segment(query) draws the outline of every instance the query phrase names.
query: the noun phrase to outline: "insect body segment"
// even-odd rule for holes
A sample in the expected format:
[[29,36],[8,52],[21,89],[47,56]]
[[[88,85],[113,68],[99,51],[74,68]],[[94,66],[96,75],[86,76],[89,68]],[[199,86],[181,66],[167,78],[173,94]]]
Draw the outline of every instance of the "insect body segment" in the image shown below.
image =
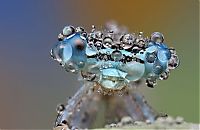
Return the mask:
[[118,29],[108,30],[109,29],[114,27],[107,27],[107,30],[104,31],[96,31],[94,25],[91,33],[86,33],[82,27],[75,28],[72,26],[66,26],[58,37],[60,42],[51,50],[51,54],[53,58],[59,62],[66,70],[75,73],[81,73],[83,80],[86,80],[99,83],[103,87],[109,89],[121,89],[125,86],[131,81],[136,81],[142,79],[146,79],[147,86],[152,87],[156,84],[157,78],[162,80],[167,78],[169,74],[169,70],[176,68],[178,66],[179,62],[178,58],[174,49],[168,48],[164,42],[164,37],[162,33],[156,32],[153,33],[150,38],[144,38],[142,31],[139,34],[131,33],[124,31],[120,32]]

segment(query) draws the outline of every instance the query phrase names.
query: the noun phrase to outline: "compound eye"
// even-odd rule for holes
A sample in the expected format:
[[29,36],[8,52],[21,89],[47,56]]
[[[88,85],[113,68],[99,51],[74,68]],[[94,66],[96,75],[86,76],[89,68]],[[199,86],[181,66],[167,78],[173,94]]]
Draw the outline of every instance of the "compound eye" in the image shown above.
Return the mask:
[[62,32],[63,35],[67,37],[75,33],[75,30],[73,26],[65,26]]

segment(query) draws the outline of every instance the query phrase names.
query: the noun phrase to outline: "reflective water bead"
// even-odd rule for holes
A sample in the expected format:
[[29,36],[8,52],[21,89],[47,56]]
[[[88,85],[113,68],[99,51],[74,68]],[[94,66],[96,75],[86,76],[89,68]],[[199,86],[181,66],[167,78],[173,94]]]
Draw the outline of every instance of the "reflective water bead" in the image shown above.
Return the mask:
[[153,74],[149,74],[149,75],[146,80],[146,82],[147,86],[153,88],[156,84],[156,76]]
[[173,48],[169,48],[169,50],[171,53],[172,54],[176,54],[176,50]]
[[124,49],[128,49],[132,47],[135,40],[136,40],[136,36],[131,34],[126,34],[122,36],[121,41],[123,43],[123,47]]
[[50,53],[52,58],[55,60],[58,60],[56,61],[61,62],[63,57],[63,45],[64,47],[63,42],[59,41],[61,42],[58,42],[54,48],[52,49]]
[[154,63],[153,68],[153,72],[158,75],[162,73],[164,70],[163,66],[157,61],[158,62]]
[[107,26],[108,30],[98,31],[97,29],[96,31],[94,25],[91,33],[87,34],[82,27],[78,27],[75,29],[71,26],[66,26],[60,36],[60,41],[59,45],[52,49],[51,54],[52,57],[65,67],[66,70],[74,73],[84,71],[84,75],[83,73],[82,76],[84,80],[93,81],[93,77],[96,79],[94,80],[104,87],[111,89],[117,89],[121,86],[127,85],[129,81],[136,81],[146,77],[148,86],[152,87],[156,84],[156,79],[164,79],[168,76],[167,69],[173,69],[177,67],[179,63],[175,50],[168,48],[166,44],[163,43],[164,39],[164,35],[158,32],[154,32],[149,39],[148,37],[144,37],[141,31],[136,37],[135,33],[128,33],[127,31],[123,31],[114,24]]
[[82,38],[83,36],[86,40],[87,36],[87,33],[86,32],[82,32],[81,35]]
[[65,38],[61,32],[58,36],[58,41],[61,41]]
[[128,73],[126,77],[126,79],[130,80],[131,81],[135,81],[140,79],[143,75],[145,71],[145,65],[137,62],[135,61],[130,62],[125,64],[127,65],[123,66],[122,70]]
[[150,37],[151,41],[158,43],[163,43],[164,39],[164,37],[162,33],[158,32],[155,32],[151,34],[151,39]]
[[112,38],[108,37],[105,37],[107,38],[104,38],[103,42],[103,46],[106,48],[111,48],[112,44],[113,46],[113,42]]
[[63,59],[61,59],[65,62],[67,62],[71,59],[73,51],[72,53],[72,46],[70,44],[66,44],[63,49],[63,53],[62,56],[63,54]]
[[61,104],[59,104],[56,109],[57,113],[60,114],[65,110],[65,105]]
[[173,69],[177,68],[179,66],[180,62],[178,56],[175,54],[173,54],[170,59],[168,63],[168,67],[170,70]]
[[76,29],[76,32],[80,32],[80,33],[84,32],[84,28],[82,27],[76,27],[75,31]]
[[161,75],[160,73],[159,79],[162,80],[166,80],[169,76],[170,75],[170,71],[169,70],[165,70]]
[[95,45],[98,50],[101,49],[102,45],[103,44],[99,41],[98,40],[95,44]]
[[121,60],[122,57],[122,53],[118,50],[116,50],[112,52],[111,57],[116,61],[117,61]]
[[77,65],[76,65],[72,62],[67,62],[69,63],[65,63],[64,68],[67,69],[65,70],[73,73],[77,73],[78,71]]
[[97,38],[100,38],[98,39],[102,38],[103,34],[101,31],[96,31],[98,32],[95,32]]
[[75,30],[73,26],[68,26],[64,27],[64,28],[62,32],[63,35],[67,37],[68,36],[73,34],[74,32],[75,34]]
[[83,68],[85,64],[83,61],[79,61],[81,62],[78,62],[78,66],[79,68]]
[[82,76],[84,80],[91,81],[93,81],[95,79],[96,75],[96,74],[88,72],[85,72],[81,71],[81,76]]
[[155,61],[156,57],[156,53],[155,52],[151,53],[147,52],[146,55],[146,61],[150,63],[153,63]]

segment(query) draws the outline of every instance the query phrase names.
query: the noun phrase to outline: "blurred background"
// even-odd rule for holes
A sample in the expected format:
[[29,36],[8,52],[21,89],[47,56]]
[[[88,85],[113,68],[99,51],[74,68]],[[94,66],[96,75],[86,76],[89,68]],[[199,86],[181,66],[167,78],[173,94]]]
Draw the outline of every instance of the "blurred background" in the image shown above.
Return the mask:
[[186,121],[199,123],[199,29],[199,0],[125,0],[121,1],[111,0],[82,0],[58,0],[60,1],[52,0],[1,0],[0,3],[0,128],[15,129],[13,128],[34,129],[48,129],[52,128],[56,115],[56,108],[57,104],[66,102],[66,98],[73,95],[81,85],[77,80],[76,75],[67,73],[54,61],[50,57],[49,52],[51,48],[57,41],[57,36],[65,25],[84,26],[89,32],[93,23],[97,28],[101,28],[107,20],[116,20],[119,24],[127,26],[131,32],[135,32],[144,31],[145,36],[150,36],[151,32],[158,31],[162,32],[168,45],[176,49],[181,61],[179,68],[172,72],[168,80],[159,82],[156,88],[152,89],[145,87],[142,92],[151,105],[158,111],[165,112],[170,115],[174,116],[178,115],[184,117]]

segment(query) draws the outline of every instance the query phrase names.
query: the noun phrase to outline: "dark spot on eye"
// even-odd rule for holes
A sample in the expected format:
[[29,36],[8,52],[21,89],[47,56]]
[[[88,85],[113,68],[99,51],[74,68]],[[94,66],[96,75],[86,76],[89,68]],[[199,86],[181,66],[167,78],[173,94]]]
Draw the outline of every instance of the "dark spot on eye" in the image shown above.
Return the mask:
[[85,46],[82,40],[78,39],[75,41],[75,46],[77,50],[82,50],[86,47]]

